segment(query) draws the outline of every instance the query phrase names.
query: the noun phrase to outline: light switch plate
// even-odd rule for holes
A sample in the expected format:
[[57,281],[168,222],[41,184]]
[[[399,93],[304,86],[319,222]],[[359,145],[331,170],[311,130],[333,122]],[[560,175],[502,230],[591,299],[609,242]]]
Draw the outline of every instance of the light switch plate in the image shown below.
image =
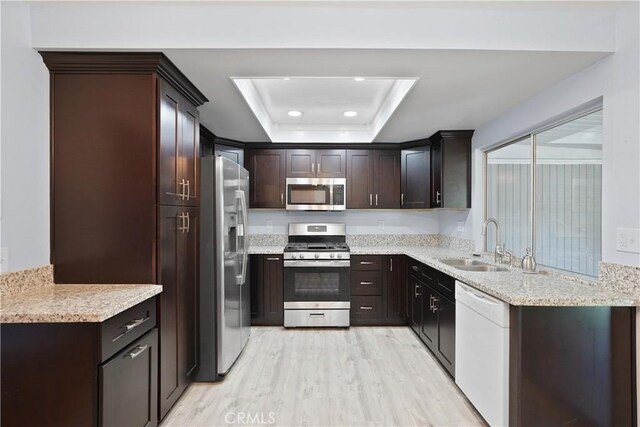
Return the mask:
[[273,221],[269,220],[266,222],[267,230],[267,231],[272,232],[273,230]]
[[384,229],[385,227],[385,222],[381,220],[379,220],[378,223],[379,229]]
[[465,222],[463,221],[458,221],[457,226],[457,232],[464,232],[465,228]]
[[640,253],[640,229],[622,228],[616,228],[616,250],[618,251],[634,253]]

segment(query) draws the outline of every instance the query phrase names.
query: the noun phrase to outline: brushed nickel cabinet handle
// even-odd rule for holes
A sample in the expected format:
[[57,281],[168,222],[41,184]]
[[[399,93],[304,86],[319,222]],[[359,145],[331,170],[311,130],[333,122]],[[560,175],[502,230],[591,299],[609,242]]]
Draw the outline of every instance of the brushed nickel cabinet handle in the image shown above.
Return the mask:
[[378,206],[378,195],[376,192],[375,199],[375,205]]
[[393,258],[389,258],[390,264],[390,270],[392,273],[393,269]]
[[187,213],[185,213],[186,225],[186,233],[189,233],[190,231],[190,215]]
[[417,297],[421,295],[422,294],[418,293],[419,285],[416,284],[415,287],[414,293],[415,297]]
[[181,189],[180,194],[180,196],[181,200],[185,200],[186,194],[185,195],[186,185],[186,181],[185,179],[181,179],[180,184],[179,184]]
[[371,306],[360,306],[359,308],[362,310],[373,310],[373,307]]
[[311,173],[314,174],[315,172],[315,163],[312,162],[311,165]]
[[270,261],[278,261],[281,259],[278,257],[267,257],[267,260]]
[[281,205],[284,205],[284,193],[281,192]]
[[437,191],[436,194],[436,204],[439,205],[441,204],[441,195],[440,191]]
[[363,265],[370,265],[374,264],[373,262],[369,261],[361,261],[360,264]]
[[420,269],[418,267],[414,265],[413,267],[412,265],[412,268],[414,271],[418,271]]
[[321,163],[319,161],[317,164],[317,173],[319,174],[321,171],[321,165],[320,167]]
[[404,206],[404,193],[401,193],[401,206]]
[[125,330],[124,332],[112,339],[112,342],[114,342],[121,338],[130,332],[150,319],[150,317],[147,317],[143,318],[135,319],[122,326]]
[[373,197],[371,193],[369,195],[369,203],[371,207],[373,205],[372,198]]
[[190,180],[187,179],[186,182],[186,187],[187,191],[186,200],[189,200],[190,198]]
[[143,345],[145,346],[137,346],[130,352],[123,356],[133,359],[137,357],[145,351],[148,347],[148,345]]
[[374,282],[366,281],[362,281],[361,280],[360,285],[374,285]]

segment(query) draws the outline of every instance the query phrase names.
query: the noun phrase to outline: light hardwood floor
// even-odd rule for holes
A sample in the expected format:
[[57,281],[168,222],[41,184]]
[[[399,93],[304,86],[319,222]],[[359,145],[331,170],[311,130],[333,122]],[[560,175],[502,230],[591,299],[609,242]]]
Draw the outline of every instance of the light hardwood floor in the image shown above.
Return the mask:
[[220,383],[198,383],[191,385],[164,421],[163,426],[273,425],[282,426],[473,426],[486,425],[433,357],[408,327],[353,327],[347,330],[337,329],[306,329],[286,330],[282,328],[254,327],[247,347],[225,380]]

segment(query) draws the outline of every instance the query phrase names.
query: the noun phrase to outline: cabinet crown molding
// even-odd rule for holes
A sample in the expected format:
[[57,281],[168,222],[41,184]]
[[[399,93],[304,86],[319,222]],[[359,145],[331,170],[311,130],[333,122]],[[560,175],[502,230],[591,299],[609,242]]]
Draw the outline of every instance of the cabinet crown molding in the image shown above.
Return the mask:
[[52,74],[57,73],[85,73],[89,74],[106,72],[113,73],[127,73],[142,74],[155,72],[174,86],[184,96],[196,106],[200,106],[209,101],[205,95],[161,52],[64,52],[40,51],[43,61]]

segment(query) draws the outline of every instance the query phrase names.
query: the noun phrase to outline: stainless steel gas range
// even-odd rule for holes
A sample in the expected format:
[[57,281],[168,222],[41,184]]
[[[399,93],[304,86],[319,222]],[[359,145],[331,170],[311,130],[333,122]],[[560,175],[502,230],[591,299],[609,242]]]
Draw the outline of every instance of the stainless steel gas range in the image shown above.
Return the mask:
[[289,227],[289,241],[284,251],[284,327],[349,327],[350,295],[350,254],[346,239],[346,225],[341,223],[291,223]]

